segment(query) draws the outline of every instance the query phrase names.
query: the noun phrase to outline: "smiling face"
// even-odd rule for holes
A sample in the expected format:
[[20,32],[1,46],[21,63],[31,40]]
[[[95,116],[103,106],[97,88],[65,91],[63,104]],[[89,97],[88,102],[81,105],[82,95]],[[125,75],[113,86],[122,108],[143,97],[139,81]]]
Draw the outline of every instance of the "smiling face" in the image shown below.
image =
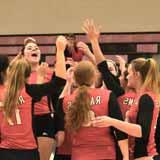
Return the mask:
[[24,53],[25,58],[32,64],[38,64],[40,60],[41,53],[39,48],[36,43],[30,42],[31,43],[27,43],[25,46]]

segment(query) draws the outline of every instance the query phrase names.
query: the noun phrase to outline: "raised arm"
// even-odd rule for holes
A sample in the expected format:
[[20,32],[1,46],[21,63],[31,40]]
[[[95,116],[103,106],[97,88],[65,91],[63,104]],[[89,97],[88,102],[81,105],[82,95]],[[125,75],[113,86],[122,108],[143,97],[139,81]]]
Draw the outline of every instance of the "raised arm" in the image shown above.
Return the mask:
[[126,67],[126,61],[121,57],[123,56],[116,55],[116,60],[119,65],[119,67],[122,75],[123,73],[126,69],[125,65]]
[[56,41],[57,50],[56,59],[56,63],[55,76],[53,76],[50,82],[37,85],[38,84],[26,84],[26,90],[29,95],[35,99],[38,100],[43,96],[48,95],[52,95],[60,88],[65,85],[66,80],[66,71],[64,55],[64,50],[66,46],[66,42],[67,44],[65,37],[61,36],[59,36]]
[[98,41],[100,34],[99,28],[95,26],[94,22],[92,21],[94,20],[90,20],[86,19],[88,20],[84,21],[82,29],[83,29],[83,30],[86,34],[91,43],[94,55],[97,63],[100,63],[105,60],[105,58],[102,52]]
[[90,60],[95,66],[96,64],[96,60],[94,55],[89,48],[88,45],[83,42],[81,42],[81,41],[77,43],[77,45],[78,49],[83,51],[84,55],[87,59],[88,60]]
[[64,51],[66,47],[67,43],[67,41],[65,37],[63,36],[59,36],[56,41],[57,52],[56,55],[56,63],[55,74],[56,76],[61,78],[66,79],[66,71],[65,62]]
[[100,35],[99,28],[95,26],[94,22],[91,20],[86,20],[84,23],[82,28],[87,35],[91,43],[93,51],[96,61],[98,68],[102,75],[102,77],[107,88],[113,91],[117,97],[122,95],[123,93],[124,95],[124,90],[120,85],[118,78],[113,75],[112,74],[109,70],[108,66],[106,62],[106,60],[101,50],[98,40]]

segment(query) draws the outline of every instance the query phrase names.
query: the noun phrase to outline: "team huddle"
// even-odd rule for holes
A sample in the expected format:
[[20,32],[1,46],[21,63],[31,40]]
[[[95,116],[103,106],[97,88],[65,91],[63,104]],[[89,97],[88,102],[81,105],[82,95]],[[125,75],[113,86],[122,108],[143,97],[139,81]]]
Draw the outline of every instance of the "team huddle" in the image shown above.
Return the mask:
[[29,37],[24,40],[24,45],[22,49],[13,60],[9,61],[8,56],[0,56],[0,158],[3,160],[49,160],[54,149],[54,160],[153,160],[160,160],[160,125],[159,96],[160,86],[159,71],[157,62],[152,58],[147,59],[143,58],[138,58],[133,60],[127,65],[121,56],[117,56],[117,60],[118,64],[111,60],[106,58],[102,52],[99,43],[100,32],[92,20],[86,20],[82,27],[91,44],[92,50],[83,42],[77,42],[74,35],[62,36],[58,36],[56,40],[56,62],[54,67],[49,67],[46,62],[40,63],[41,56],[41,52],[34,38]]

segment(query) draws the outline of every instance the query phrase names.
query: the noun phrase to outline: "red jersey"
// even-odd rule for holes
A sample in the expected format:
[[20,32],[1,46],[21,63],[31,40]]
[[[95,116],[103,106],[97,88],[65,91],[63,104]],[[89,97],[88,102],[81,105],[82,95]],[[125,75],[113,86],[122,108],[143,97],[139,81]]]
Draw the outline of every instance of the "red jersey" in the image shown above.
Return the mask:
[[72,151],[72,143],[71,138],[72,140],[71,136],[72,135],[65,130],[64,133],[65,131],[65,136],[63,144],[59,147],[58,148],[56,154],[59,155],[71,155]]
[[[135,102],[130,109],[128,113],[128,116],[131,123],[136,123],[137,119],[137,115],[139,111],[139,100],[141,97],[141,96],[145,94],[149,95],[152,99],[154,104],[153,113],[151,123],[149,135],[147,146],[145,146],[147,151],[147,155],[145,156],[153,156],[157,155],[155,140],[155,133],[157,122],[158,117],[159,113],[159,110],[158,97],[154,94],[150,92],[144,92],[144,93],[139,95],[135,100]],[[132,153],[134,150],[134,148],[136,144],[135,139],[136,138],[132,138],[131,140],[132,146],[131,145],[132,149]],[[148,105],[144,106],[147,107],[147,106]],[[134,139],[134,144],[133,142]]]
[[[48,101],[47,96],[43,96],[45,97],[42,97],[40,101],[35,103],[34,106],[34,114],[36,115],[40,115],[50,113],[50,111],[48,105]],[[37,82],[37,72],[35,71],[33,71],[30,76],[29,79],[29,83],[32,84],[36,84]],[[46,73],[45,82],[51,81],[50,80],[52,76],[53,72],[53,71],[49,70],[47,74]]]
[[[116,159],[115,143],[112,136],[110,132],[110,128],[97,128],[99,129],[92,127],[81,127],[76,133],[72,133],[72,159],[75,160],[83,160],[81,159],[88,160],[107,159]],[[108,115],[108,103],[109,99],[110,91],[109,91],[105,89],[94,89],[96,88],[88,90],[91,97],[91,111],[93,111],[96,117],[97,116],[101,116]],[[64,98],[64,112],[68,108],[71,102],[75,99],[76,93],[75,91],[73,94]]]
[[[4,116],[3,107],[1,107],[0,114],[0,135],[1,137],[0,148],[13,149],[33,149],[37,148],[36,140],[35,139],[32,129],[32,121],[31,106],[31,102],[32,98],[25,92],[25,87],[21,92],[18,101],[18,105],[16,111],[15,109],[15,114],[13,114],[12,121],[12,123],[7,122]],[[1,101],[3,101],[2,98]]]
[[[134,106],[134,102],[136,97],[136,93],[134,92],[128,92],[122,95],[123,96],[118,97],[118,101],[120,106],[123,117],[124,120],[126,117],[126,112],[130,109],[133,104]],[[134,142],[133,141],[131,137],[129,135],[129,149],[130,159],[132,160],[133,158],[133,153],[132,146]]]
[[126,113],[134,103],[135,98],[136,94],[137,93],[132,92],[128,92],[122,95],[123,96],[118,97],[118,102],[120,106],[123,117],[125,120],[125,115]]

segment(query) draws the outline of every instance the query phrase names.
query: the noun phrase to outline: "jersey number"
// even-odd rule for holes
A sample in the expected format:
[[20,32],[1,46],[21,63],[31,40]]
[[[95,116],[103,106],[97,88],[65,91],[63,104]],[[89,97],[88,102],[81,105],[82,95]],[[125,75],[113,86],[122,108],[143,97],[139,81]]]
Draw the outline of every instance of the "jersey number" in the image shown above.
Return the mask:
[[16,117],[16,121],[18,125],[21,124],[22,124],[21,121],[20,110],[18,109],[15,110]]
[[8,119],[8,121],[9,125],[14,126],[12,125],[18,125],[22,124],[21,121],[20,111],[21,110],[17,109],[15,111],[16,120],[16,124],[14,124],[12,120],[10,119]]

